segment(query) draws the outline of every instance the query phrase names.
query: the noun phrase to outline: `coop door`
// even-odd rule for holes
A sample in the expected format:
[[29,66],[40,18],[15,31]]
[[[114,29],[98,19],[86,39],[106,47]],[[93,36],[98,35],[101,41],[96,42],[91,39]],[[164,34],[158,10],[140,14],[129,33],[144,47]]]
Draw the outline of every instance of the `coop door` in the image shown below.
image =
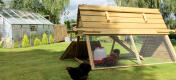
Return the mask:
[[130,36],[86,36],[86,38],[89,54],[89,58],[91,62],[92,68],[95,69],[107,68],[116,67],[122,67],[126,66],[135,65],[139,64],[139,60],[137,58],[130,39]]

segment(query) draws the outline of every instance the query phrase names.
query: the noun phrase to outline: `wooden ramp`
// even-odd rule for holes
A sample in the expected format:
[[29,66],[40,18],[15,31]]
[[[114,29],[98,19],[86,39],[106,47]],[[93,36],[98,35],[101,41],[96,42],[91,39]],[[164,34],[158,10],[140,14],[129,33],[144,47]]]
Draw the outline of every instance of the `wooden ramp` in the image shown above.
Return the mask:
[[140,51],[140,55],[144,56],[145,57],[152,57],[165,59],[174,61],[174,60],[171,50],[170,50],[166,40],[164,36],[160,35],[161,36],[157,35],[159,36],[145,36],[145,38],[144,42]]
[[88,55],[87,46],[85,41],[80,41],[78,44],[76,41],[72,41],[70,45],[69,45],[64,53],[60,58],[61,59],[72,59],[76,57],[80,59],[88,59]]
[[[70,45],[69,45],[64,53],[60,58],[61,59],[72,59],[76,57],[76,58],[83,59],[88,59],[88,53],[86,41],[82,41],[76,42],[77,41],[72,41]],[[92,50],[97,46],[101,46],[100,42],[98,41],[91,41]]]

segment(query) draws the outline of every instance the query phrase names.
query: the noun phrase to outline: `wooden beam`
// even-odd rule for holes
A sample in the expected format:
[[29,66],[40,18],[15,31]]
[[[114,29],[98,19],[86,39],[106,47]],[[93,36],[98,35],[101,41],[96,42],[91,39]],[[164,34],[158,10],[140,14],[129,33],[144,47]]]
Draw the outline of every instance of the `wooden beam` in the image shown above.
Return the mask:
[[107,17],[101,16],[81,16],[82,23],[83,22],[104,22],[119,23],[146,23],[147,22],[149,24],[165,24],[164,20],[162,19],[150,19],[146,18],[146,16],[142,18],[138,18],[134,17],[132,18],[118,17],[109,17],[105,16]]
[[[129,45],[123,41],[121,41],[118,37],[114,36],[111,36],[111,38],[117,42],[125,49],[131,53],[135,56],[135,51],[131,49]],[[143,57],[139,55],[140,59],[143,60],[145,59]]]
[[165,39],[168,46],[170,50],[174,60],[175,60],[176,63],[176,55],[175,50],[168,36],[169,35],[165,35]]
[[91,49],[92,51],[90,43],[89,35],[86,35],[86,42],[88,51],[89,59],[92,71],[93,69],[94,71],[95,66],[94,65],[92,52]]
[[[142,13],[124,13],[112,12],[108,12],[110,18],[111,17],[115,17],[128,18],[143,18],[143,17]],[[104,18],[104,11],[80,11],[80,15],[83,16],[103,16]],[[145,14],[148,19],[163,19],[162,15],[160,14]]]
[[130,40],[135,51],[135,55],[137,59],[138,63],[138,64],[142,64],[141,60],[140,59],[139,54],[136,47],[134,40],[132,35],[130,35]]
[[84,28],[94,28],[98,29],[102,28],[107,29],[167,29],[167,26],[164,24],[149,24],[135,23],[111,23],[97,22],[82,22]]
[[147,66],[157,65],[161,64],[165,64],[176,63],[174,62],[165,62],[161,63],[157,63],[147,64],[138,65],[134,65],[122,66],[118,66],[108,67],[98,68],[93,69],[95,70],[99,70],[110,69],[119,68],[123,68],[134,67]]
[[137,33],[143,32],[146,33],[144,32],[153,33],[151,32],[158,33],[164,33],[175,32],[175,30],[165,29],[106,29],[102,28],[98,29],[92,28],[73,28],[73,31],[77,31],[90,32],[105,32],[103,31],[107,32],[105,31],[119,32],[119,33],[122,32],[126,32],[124,31],[128,32],[132,32]]
[[75,57],[74,59],[79,63],[81,63],[79,64],[83,63],[83,61]]
[[110,54],[112,53],[114,48],[115,42],[115,40],[113,40],[113,42]]
[[79,10],[83,10],[98,11],[105,11],[120,12],[124,12],[139,13],[147,13],[160,14],[160,11],[157,9],[142,8],[138,8],[126,7],[122,7],[108,6],[98,6],[90,5],[92,6],[88,5],[79,5]]

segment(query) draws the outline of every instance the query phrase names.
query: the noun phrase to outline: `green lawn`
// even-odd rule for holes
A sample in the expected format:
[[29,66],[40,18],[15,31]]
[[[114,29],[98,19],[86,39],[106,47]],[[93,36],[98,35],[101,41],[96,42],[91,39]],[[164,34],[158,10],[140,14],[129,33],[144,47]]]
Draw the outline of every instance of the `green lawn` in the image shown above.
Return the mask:
[[[0,80],[71,80],[66,70],[65,69],[66,66],[75,66],[79,65],[78,63],[73,60],[59,60],[59,58],[62,54],[63,52],[69,44],[70,43],[55,43],[57,44],[38,46],[36,47],[24,48],[6,49],[0,48]],[[103,70],[91,71],[88,80],[176,80],[176,75],[175,77],[176,71],[176,64],[161,64],[161,65],[137,67],[124,68],[114,69]]]

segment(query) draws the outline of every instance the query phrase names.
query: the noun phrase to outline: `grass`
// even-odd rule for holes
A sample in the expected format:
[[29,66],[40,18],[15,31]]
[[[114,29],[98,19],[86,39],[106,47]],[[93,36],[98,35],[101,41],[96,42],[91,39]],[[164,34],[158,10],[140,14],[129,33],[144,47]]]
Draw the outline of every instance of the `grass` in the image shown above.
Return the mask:
[[[22,48],[8,49],[0,48],[0,80],[71,80],[66,70],[65,69],[66,66],[76,66],[79,64],[72,59],[68,60],[60,60],[59,58],[62,54],[63,52],[69,44],[70,43],[56,43],[56,44],[37,46],[38,47]],[[91,71],[89,75],[89,79],[87,80],[176,80],[175,76],[176,72],[175,68],[176,64],[162,64],[160,65],[149,66],[137,67],[123,68],[113,69],[103,70]]]

